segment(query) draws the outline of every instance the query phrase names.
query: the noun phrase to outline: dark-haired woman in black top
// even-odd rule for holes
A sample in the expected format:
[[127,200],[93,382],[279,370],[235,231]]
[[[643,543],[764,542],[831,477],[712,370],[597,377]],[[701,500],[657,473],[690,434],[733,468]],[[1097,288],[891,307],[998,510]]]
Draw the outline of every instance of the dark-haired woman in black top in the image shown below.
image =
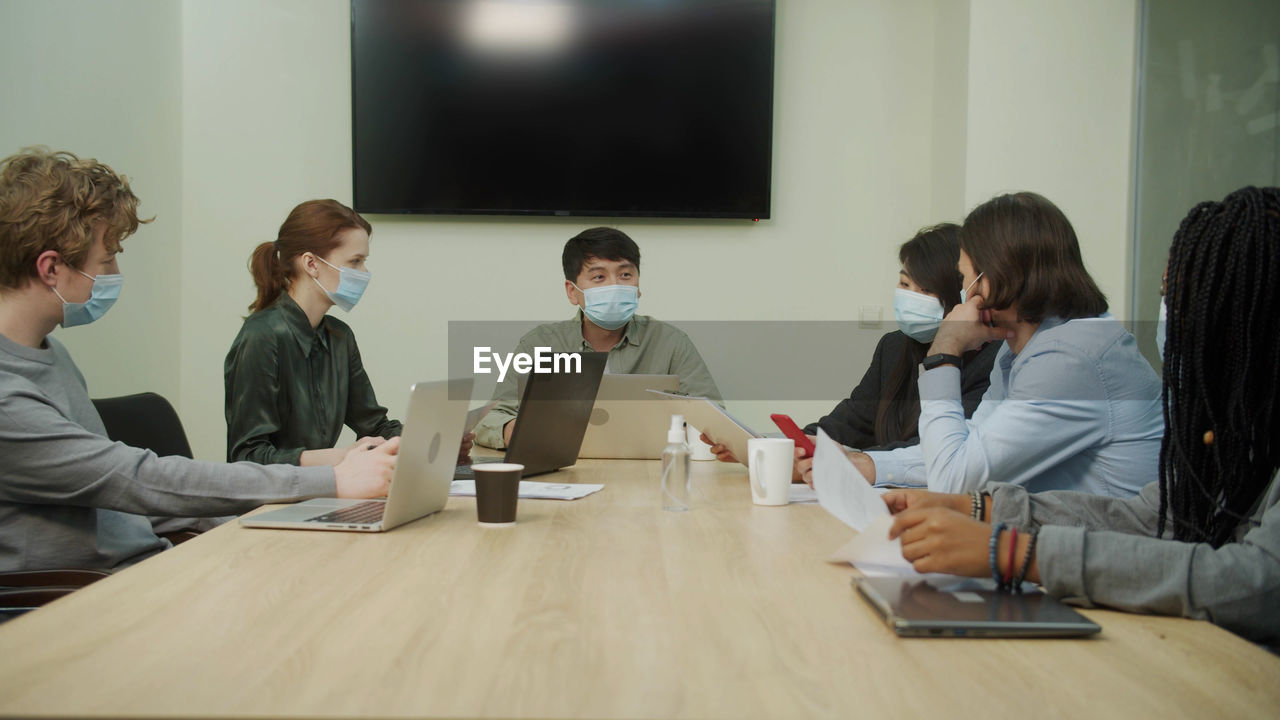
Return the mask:
[[[957,267],[959,255],[958,225],[946,223],[923,229],[900,247],[899,258],[902,266],[895,294],[895,317],[900,328],[881,337],[869,366],[856,388],[827,415],[805,427],[806,434],[815,435],[819,426],[836,441],[856,449],[889,449],[919,443],[917,421],[920,411],[917,371],[945,314],[960,302],[961,280]],[[962,372],[963,400],[966,417],[972,415],[985,392],[999,343],[993,343],[965,354]],[[724,445],[714,444],[712,450],[721,461],[738,462]]]
[[[959,256],[958,225],[945,223],[921,230],[900,248],[899,259],[902,266],[895,294],[895,317],[900,328],[883,336],[878,343],[870,365],[854,390],[828,414],[805,428],[806,434],[815,435],[819,426],[832,438],[849,447],[861,449],[889,449],[918,443],[919,392],[917,384],[918,368],[943,317],[960,301],[961,281],[956,266]],[[1000,344],[992,343],[965,355],[962,371],[963,403],[966,417],[971,416],[987,388],[994,358]]]

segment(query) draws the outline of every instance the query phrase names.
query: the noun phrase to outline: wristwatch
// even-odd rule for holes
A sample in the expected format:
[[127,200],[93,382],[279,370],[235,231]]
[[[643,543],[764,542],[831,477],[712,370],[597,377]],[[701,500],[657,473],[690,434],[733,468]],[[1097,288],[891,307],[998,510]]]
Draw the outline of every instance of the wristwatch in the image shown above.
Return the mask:
[[943,353],[926,356],[921,363],[924,372],[945,365],[953,365],[958,369],[962,368],[963,362],[962,357],[956,355]]

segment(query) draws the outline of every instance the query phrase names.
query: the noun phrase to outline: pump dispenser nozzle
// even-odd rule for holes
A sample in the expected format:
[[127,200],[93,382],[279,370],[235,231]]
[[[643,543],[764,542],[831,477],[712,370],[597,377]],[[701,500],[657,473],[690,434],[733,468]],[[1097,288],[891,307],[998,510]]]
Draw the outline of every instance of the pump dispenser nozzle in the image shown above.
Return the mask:
[[671,422],[671,426],[668,432],[668,443],[684,443],[686,438],[683,415],[672,415]]

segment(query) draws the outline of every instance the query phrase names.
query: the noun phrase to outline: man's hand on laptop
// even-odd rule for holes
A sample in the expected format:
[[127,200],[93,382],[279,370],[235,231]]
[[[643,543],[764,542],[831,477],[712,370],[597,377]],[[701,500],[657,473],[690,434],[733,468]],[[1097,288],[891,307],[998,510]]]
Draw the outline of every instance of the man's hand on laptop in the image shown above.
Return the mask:
[[331,465],[335,466],[342,462],[351,452],[362,449],[371,449],[387,442],[383,437],[363,437],[351,446],[314,450],[307,450],[302,453],[299,464],[305,466]]
[[357,444],[335,468],[335,476],[338,498],[375,498],[385,496],[388,492],[394,470],[401,438],[396,437],[370,449],[369,444]]
[[362,448],[371,449],[380,445],[386,442],[386,439],[378,436],[373,436],[369,437],[363,437],[359,439],[351,446],[347,450],[348,452]]

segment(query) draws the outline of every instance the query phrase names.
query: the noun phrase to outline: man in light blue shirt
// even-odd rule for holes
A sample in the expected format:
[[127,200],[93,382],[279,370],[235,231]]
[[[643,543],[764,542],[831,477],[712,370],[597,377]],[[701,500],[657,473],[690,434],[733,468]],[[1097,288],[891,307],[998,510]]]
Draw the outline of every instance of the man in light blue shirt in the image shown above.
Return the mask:
[[919,384],[921,397],[920,446],[866,454],[875,465],[877,484],[927,485],[933,491],[955,493],[973,490],[992,480],[1024,485],[1029,491],[1071,489],[1114,497],[1131,497],[1153,478],[1163,432],[1159,379],[1137,349],[1135,339],[1110,315],[1064,321],[1055,317],[1042,321],[1028,342],[1016,354],[1007,343],[998,351],[989,387],[971,420],[964,419],[959,368],[944,364],[921,374]]
[[[997,197],[972,211],[962,227],[959,269],[969,296],[948,314],[919,370],[921,445],[889,451],[850,454],[850,459],[872,484],[922,486],[937,492],[967,492],[993,481],[1021,484],[1031,491],[1067,489],[1128,498],[1155,477],[1163,429],[1160,380],[1138,351],[1134,338],[1107,311],[1107,301],[1083,266],[1075,233],[1065,215],[1047,199],[1029,192]],[[964,419],[960,385],[960,355],[987,342],[1004,340],[993,366],[989,388],[971,419]]]

